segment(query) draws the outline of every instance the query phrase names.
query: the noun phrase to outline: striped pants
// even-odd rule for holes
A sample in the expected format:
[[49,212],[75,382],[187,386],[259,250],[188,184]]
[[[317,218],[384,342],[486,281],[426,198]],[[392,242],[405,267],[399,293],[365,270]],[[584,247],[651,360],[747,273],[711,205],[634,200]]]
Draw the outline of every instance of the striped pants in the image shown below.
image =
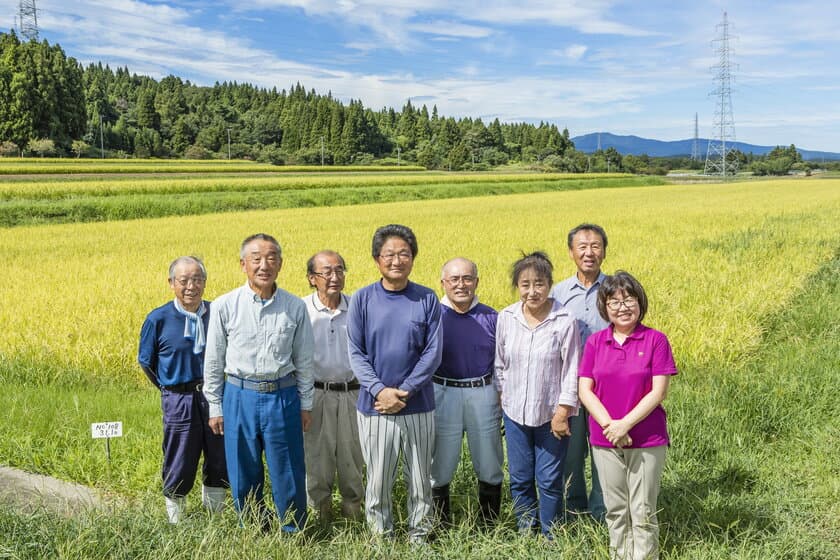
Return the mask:
[[364,460],[367,467],[367,482],[365,500],[366,517],[372,532],[388,536],[393,536],[392,492],[398,471],[399,457],[402,451],[407,477],[408,523],[410,537],[423,537],[431,531],[432,520],[431,515],[432,504],[430,476],[434,435],[434,411],[404,415],[366,415],[358,413],[359,432]]

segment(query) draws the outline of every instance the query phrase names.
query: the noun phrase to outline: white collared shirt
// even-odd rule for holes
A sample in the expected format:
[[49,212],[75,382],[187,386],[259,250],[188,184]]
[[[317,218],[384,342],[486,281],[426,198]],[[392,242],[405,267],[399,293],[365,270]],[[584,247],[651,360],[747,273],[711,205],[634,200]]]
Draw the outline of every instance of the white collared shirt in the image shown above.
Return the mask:
[[355,380],[350,364],[347,340],[347,314],[350,298],[344,294],[340,294],[340,300],[338,308],[333,310],[323,304],[317,295],[316,291],[303,298],[312,327],[314,338],[314,360],[315,380],[321,382],[349,382]]
[[566,405],[572,409],[570,416],[577,414],[578,405],[577,388],[578,378],[577,371],[581,348],[576,321],[560,303],[554,299],[551,310],[545,320],[533,328],[529,327],[522,311],[522,302],[516,302],[499,312],[496,333],[495,383],[497,388],[502,394],[502,408],[506,415],[519,424],[534,427],[540,426],[550,421],[558,405]]

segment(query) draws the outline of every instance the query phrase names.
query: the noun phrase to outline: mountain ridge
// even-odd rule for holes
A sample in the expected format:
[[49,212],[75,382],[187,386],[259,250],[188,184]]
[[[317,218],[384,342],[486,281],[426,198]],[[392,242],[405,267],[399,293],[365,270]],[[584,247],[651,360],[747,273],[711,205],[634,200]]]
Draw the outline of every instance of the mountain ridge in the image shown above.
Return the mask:
[[[577,150],[587,153],[591,153],[597,150],[599,134],[601,148],[605,150],[612,147],[623,155],[641,155],[645,154],[652,157],[672,157],[683,156],[688,157],[692,154],[693,139],[666,141],[644,138],[633,135],[617,135],[606,132],[598,132],[572,137],[573,141]],[[797,147],[804,160],[840,160],[840,153],[802,149]],[[733,143],[735,148],[745,153],[752,153],[756,155],[765,155],[777,146],[761,146],[737,141]],[[698,138],[698,148],[700,157],[705,160],[709,139]]]

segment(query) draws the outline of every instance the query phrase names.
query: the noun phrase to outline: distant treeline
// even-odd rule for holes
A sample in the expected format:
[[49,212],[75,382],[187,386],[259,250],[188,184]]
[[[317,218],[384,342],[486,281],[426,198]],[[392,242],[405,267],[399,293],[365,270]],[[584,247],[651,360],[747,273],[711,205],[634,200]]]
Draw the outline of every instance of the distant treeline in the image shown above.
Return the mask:
[[327,94],[321,95],[298,84],[286,91],[225,82],[209,87],[198,86],[173,75],[159,80],[98,64],[83,67],[56,44],[23,42],[13,32],[0,34],[0,149],[7,155],[25,153],[37,155],[99,155],[103,146],[108,156],[209,158],[229,156],[281,163],[326,164],[363,164],[384,158],[418,163],[428,168],[455,169],[491,167],[512,161],[549,163],[569,171],[586,171],[586,156],[575,151],[567,130],[559,130],[555,124],[501,124],[498,119],[486,124],[480,119],[442,117],[436,107],[414,106],[409,100],[399,112],[390,107],[375,111],[352,99],[347,105]]

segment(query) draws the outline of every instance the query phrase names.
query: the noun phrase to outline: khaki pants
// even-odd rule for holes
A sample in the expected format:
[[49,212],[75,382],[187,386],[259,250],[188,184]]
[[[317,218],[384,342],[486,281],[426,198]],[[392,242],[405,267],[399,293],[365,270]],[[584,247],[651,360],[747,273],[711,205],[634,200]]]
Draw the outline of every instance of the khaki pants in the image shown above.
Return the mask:
[[345,392],[337,391],[327,391],[315,388],[311,427],[304,434],[307,489],[310,506],[319,510],[328,509],[332,498],[333,485],[337,474],[338,478],[338,485],[342,498],[342,513],[347,516],[355,516],[359,514],[364,490],[362,474],[364,465],[359,437],[355,406],[358,396],[358,390]]
[[593,446],[593,456],[599,475],[606,511],[606,520],[609,530],[611,557],[618,560],[642,560],[659,558],[659,531],[656,513],[661,477],[665,462],[666,446],[626,449],[598,447]]

